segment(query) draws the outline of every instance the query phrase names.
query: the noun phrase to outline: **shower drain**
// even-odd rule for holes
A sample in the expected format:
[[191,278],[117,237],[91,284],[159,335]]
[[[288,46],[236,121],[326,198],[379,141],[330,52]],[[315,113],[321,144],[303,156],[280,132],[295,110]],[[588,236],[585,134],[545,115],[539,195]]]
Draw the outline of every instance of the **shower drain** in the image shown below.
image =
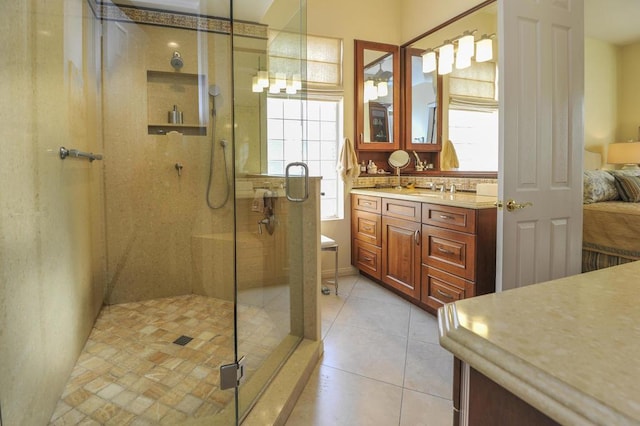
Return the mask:
[[175,344],[179,345],[184,346],[190,342],[193,338],[188,336],[182,335],[173,342]]

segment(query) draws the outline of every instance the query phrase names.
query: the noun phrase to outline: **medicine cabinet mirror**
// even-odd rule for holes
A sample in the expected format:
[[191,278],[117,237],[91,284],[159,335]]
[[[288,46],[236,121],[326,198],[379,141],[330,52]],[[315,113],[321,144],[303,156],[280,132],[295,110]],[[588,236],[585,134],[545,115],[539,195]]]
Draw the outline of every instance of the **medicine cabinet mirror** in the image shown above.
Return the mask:
[[[487,1],[406,43],[402,47],[404,70],[404,149],[422,151],[439,150],[440,172],[453,175],[478,175],[497,176],[499,135],[498,130],[498,63],[497,2]],[[470,53],[463,56],[462,37],[470,35]],[[451,45],[450,53],[446,51],[445,45]]]
[[399,148],[400,134],[400,77],[400,68],[399,47],[388,44],[355,40],[355,61],[354,65],[356,90],[355,97],[355,109],[357,150],[391,151]]

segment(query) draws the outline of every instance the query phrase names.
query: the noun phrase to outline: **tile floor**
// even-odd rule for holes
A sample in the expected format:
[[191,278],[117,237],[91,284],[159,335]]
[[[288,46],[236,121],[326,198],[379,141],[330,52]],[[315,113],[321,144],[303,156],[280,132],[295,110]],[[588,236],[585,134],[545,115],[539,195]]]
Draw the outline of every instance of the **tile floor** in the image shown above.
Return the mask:
[[[103,308],[68,381],[62,396],[50,421],[50,425],[154,425],[159,424],[178,425],[191,418],[216,414],[234,399],[234,390],[219,390],[219,365],[230,362],[234,359],[233,324],[233,306],[231,302],[195,295],[187,295],[111,306]],[[247,355],[245,373],[248,380],[289,331],[288,292],[285,287],[266,289],[256,289],[243,292],[238,309],[238,321],[244,325],[238,336],[240,349]],[[194,338],[183,346],[173,343],[182,335]]]
[[332,425],[403,425],[452,425],[452,355],[438,345],[437,319],[363,276],[340,277],[340,295],[332,294],[321,297],[322,309],[322,328],[325,352],[299,399],[287,422],[287,426]]

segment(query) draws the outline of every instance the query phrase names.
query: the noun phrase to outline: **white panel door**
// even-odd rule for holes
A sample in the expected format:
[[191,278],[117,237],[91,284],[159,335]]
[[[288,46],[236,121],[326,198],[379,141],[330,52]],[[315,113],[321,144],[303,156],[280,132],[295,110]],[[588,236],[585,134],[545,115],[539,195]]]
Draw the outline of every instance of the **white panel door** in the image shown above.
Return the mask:
[[[505,206],[498,211],[498,240],[497,291],[515,288],[580,272],[582,231],[582,182],[584,41],[583,32],[583,0],[499,0],[500,76],[500,149],[499,198]],[[516,208],[508,210],[506,203],[513,199]]]

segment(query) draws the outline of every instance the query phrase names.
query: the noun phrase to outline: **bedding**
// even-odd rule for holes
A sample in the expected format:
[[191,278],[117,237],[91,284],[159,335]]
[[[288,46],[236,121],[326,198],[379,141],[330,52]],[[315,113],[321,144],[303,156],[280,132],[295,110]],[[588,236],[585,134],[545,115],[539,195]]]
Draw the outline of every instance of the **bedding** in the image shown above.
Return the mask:
[[594,270],[629,262],[640,259],[640,203],[617,201],[606,201],[583,205],[583,245],[582,268],[583,272]]

